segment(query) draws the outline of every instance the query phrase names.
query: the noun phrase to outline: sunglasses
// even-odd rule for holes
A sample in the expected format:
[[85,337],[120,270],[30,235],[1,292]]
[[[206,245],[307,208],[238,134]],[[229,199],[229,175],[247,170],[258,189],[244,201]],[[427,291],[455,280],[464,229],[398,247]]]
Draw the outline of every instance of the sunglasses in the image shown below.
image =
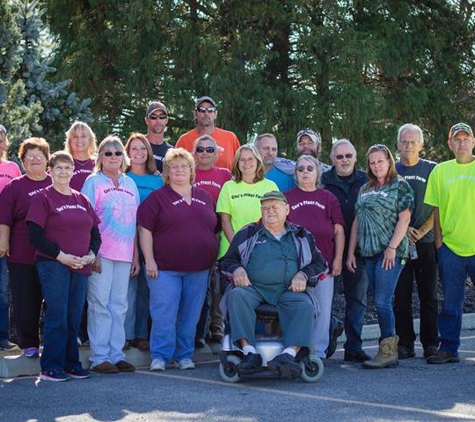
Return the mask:
[[166,120],[168,117],[168,115],[164,114],[159,115],[153,114],[152,114],[147,117],[150,120],[158,120],[156,119],[162,120]]
[[216,107],[198,107],[197,106],[196,111],[202,113],[208,112],[209,113],[214,113],[216,111]]
[[196,149],[196,153],[202,153],[206,151],[207,153],[211,154],[215,152],[215,148],[213,147],[204,147],[198,146]]
[[315,170],[315,166],[311,165],[305,166],[301,165],[303,166],[298,166],[297,169],[298,172],[304,172],[306,169],[309,172],[311,172]]
[[334,157],[338,160],[342,160],[344,158],[349,159],[353,158],[353,154],[351,153],[347,153],[349,154],[339,154]]
[[104,151],[104,154],[106,157],[110,157],[114,155],[119,157],[123,155],[123,152],[121,151],[116,151],[114,152],[110,151],[106,151],[105,153]]

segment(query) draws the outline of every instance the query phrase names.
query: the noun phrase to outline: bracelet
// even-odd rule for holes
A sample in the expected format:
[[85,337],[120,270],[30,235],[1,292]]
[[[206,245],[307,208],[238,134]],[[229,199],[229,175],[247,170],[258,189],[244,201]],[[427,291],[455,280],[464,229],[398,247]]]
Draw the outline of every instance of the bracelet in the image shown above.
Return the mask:
[[392,247],[389,245],[388,244],[388,248],[393,250],[397,250],[397,248]]

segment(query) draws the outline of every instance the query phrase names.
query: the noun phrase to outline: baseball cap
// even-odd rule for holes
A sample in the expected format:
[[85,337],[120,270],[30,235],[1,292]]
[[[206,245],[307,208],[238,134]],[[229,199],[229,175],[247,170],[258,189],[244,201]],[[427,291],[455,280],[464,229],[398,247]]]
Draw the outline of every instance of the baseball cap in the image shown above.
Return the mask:
[[458,133],[462,131],[466,132],[467,133],[472,137],[474,136],[473,133],[472,129],[468,124],[460,122],[452,126],[449,132],[449,139],[451,139]]
[[4,134],[8,134],[8,132],[6,128],[4,128],[6,127],[0,124],[0,131],[6,133]]
[[199,106],[202,102],[206,102],[205,101],[210,103],[215,107],[216,107],[216,103],[211,97],[207,96],[203,96],[195,100],[195,108]]
[[307,128],[298,132],[297,137],[297,143],[299,142],[302,136],[309,136],[310,139],[315,143],[320,144],[321,142],[321,137],[319,133],[312,130],[312,129]]
[[165,112],[166,114],[167,112],[167,110],[164,104],[158,101],[150,103],[147,109],[146,116],[148,116],[154,113],[155,111],[160,110]]
[[285,202],[286,204],[288,203],[287,199],[283,193],[279,191],[271,191],[266,193],[260,198],[261,205],[264,201],[271,200],[279,200]]

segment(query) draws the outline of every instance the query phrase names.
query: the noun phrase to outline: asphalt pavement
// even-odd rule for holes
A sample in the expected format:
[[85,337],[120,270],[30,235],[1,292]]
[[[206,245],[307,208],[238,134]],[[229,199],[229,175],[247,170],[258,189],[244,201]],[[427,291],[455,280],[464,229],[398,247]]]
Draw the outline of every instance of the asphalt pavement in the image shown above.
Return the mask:
[[[462,334],[462,342],[460,350],[461,362],[457,364],[427,365],[421,357],[423,349],[417,348],[417,358],[401,361],[397,369],[365,370],[358,364],[344,363],[341,346],[332,358],[325,362],[325,374],[317,383],[309,384],[296,380],[268,379],[252,379],[235,384],[224,383],[218,376],[218,361],[198,364],[195,371],[183,371],[171,368],[162,373],[152,373],[145,367],[135,372],[110,375],[93,375],[91,379],[69,381],[61,383],[38,381],[36,377],[27,377],[0,379],[0,422],[107,421],[177,421],[223,421],[236,422],[267,421],[271,422],[290,421],[460,421],[475,420],[475,331],[464,330]],[[376,341],[365,341],[365,350],[372,355],[377,352]]]

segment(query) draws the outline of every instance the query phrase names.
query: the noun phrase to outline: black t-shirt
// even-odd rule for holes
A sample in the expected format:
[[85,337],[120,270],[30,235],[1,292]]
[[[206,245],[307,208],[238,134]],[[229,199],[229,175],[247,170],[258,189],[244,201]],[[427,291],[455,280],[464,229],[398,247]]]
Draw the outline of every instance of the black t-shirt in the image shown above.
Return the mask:
[[152,149],[157,168],[157,169],[161,174],[163,171],[163,163],[165,155],[168,149],[173,148],[173,146],[167,142],[163,142],[162,144],[151,144]]

